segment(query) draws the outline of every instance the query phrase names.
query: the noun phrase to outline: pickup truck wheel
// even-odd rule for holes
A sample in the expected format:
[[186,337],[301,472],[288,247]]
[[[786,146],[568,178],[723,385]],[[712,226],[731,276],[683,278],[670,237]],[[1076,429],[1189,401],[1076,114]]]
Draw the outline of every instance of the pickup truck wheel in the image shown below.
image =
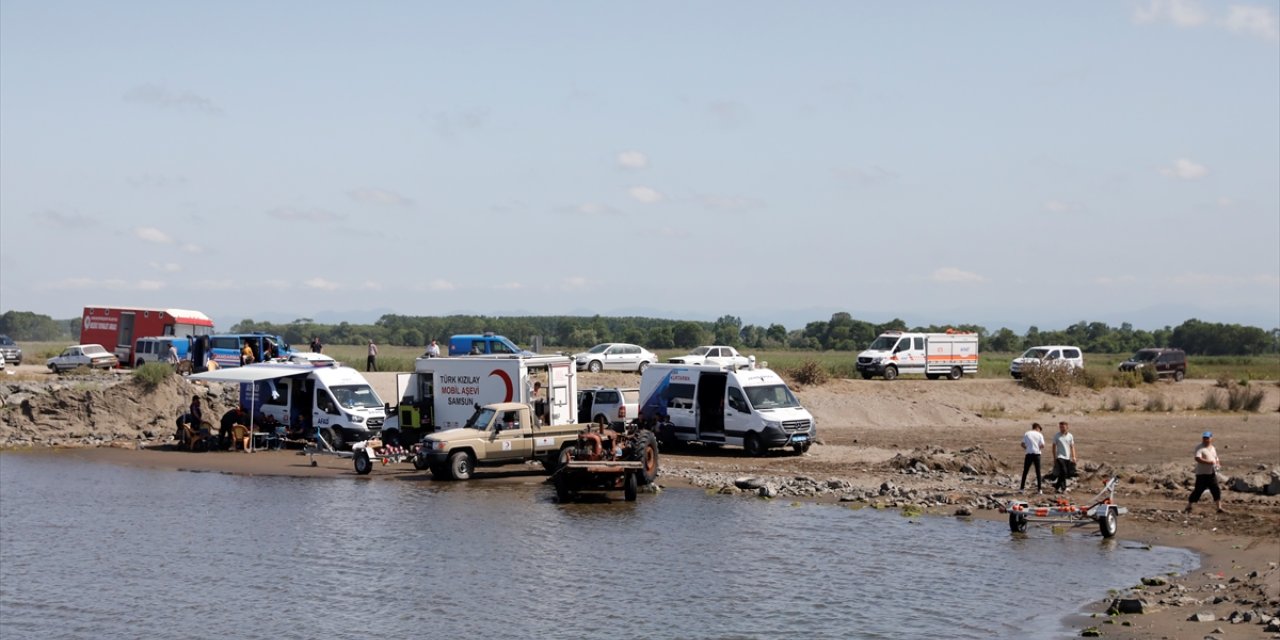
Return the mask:
[[624,476],[624,500],[628,502],[633,502],[637,499],[638,487],[637,472],[627,471]]
[[648,485],[655,481],[659,471],[659,465],[657,439],[652,433],[647,431],[637,437],[641,440],[637,457],[642,464],[638,480],[640,484]]
[[891,365],[886,367],[884,371],[883,376],[886,381],[891,381],[897,378],[898,372],[897,368]]
[[353,457],[353,461],[355,472],[360,475],[367,475],[372,471],[373,465],[368,452],[363,450],[361,451],[357,451]]
[[751,432],[745,437],[743,445],[744,450],[749,457],[760,457],[763,453],[763,449],[758,434]]
[[963,373],[962,369],[958,366],[953,366],[949,372],[947,376],[949,380],[958,380],[962,378]]
[[1009,524],[1011,532],[1016,533],[1025,533],[1027,529],[1027,520],[1024,514],[1013,513],[1009,513]]
[[602,365],[600,361],[593,360],[589,363],[588,367],[588,371],[592,373],[599,373],[602,369]]
[[463,481],[471,479],[473,471],[473,462],[469,453],[464,451],[458,451],[451,454],[448,459],[449,476],[454,480]]

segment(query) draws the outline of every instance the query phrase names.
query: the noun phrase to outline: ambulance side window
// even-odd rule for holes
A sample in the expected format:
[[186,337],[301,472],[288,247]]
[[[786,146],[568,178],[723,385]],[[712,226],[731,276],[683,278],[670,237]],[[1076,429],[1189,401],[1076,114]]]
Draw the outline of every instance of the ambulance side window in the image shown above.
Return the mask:
[[924,337],[914,337],[914,349],[922,351],[924,350]]
[[728,405],[734,410],[743,413],[750,413],[750,409],[741,391],[735,387],[728,387]]
[[896,345],[893,351],[894,353],[898,353],[909,349],[910,345],[910,338],[902,338]]

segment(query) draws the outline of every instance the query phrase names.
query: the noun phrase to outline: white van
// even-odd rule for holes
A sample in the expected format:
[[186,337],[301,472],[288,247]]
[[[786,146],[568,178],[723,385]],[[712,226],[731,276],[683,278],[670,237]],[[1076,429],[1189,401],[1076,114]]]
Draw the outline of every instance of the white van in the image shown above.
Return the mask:
[[318,431],[336,449],[348,443],[365,440],[379,433],[386,418],[386,409],[382,399],[359,372],[349,367],[315,367],[303,364],[264,363],[197,374],[191,379],[230,382],[240,382],[240,402],[252,411],[255,420],[274,419],[280,426],[295,425],[309,434]]
[[641,379],[638,423],[654,430],[664,447],[686,442],[698,442],[710,445],[741,445],[749,455],[757,456],[772,448],[792,447],[798,454],[807,451],[816,437],[816,420],[801,405],[781,377],[766,368],[743,368],[726,365],[653,364],[646,368]]
[[900,374],[923,374],[929,379],[936,379],[944,376],[952,380],[960,379],[964,374],[976,375],[978,370],[978,334],[970,332],[948,331],[944,333],[916,333],[896,331],[884,332],[865,350],[858,354],[855,367],[864,380],[879,375],[888,380],[893,380]]

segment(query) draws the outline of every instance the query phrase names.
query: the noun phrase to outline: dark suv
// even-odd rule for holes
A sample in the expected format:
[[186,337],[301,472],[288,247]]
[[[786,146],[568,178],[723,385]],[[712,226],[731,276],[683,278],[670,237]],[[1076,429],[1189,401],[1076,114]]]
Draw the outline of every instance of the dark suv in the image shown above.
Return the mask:
[[1170,376],[1175,381],[1180,381],[1184,379],[1186,374],[1186,355],[1183,350],[1170,348],[1147,348],[1139,350],[1130,358],[1119,365],[1120,371],[1137,371],[1145,367],[1153,367],[1157,376]]
[[5,363],[17,365],[21,364],[23,356],[22,350],[17,346],[13,340],[6,335],[0,334],[0,352],[3,356]]

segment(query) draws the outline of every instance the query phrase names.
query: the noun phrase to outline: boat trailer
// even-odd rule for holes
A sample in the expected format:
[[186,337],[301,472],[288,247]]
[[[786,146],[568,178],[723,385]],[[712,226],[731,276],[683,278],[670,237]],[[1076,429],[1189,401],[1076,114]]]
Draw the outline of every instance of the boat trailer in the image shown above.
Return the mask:
[[1028,523],[1046,524],[1062,524],[1074,527],[1085,526],[1096,522],[1103,538],[1110,538],[1116,535],[1118,524],[1118,516],[1126,514],[1128,509],[1114,505],[1114,492],[1119,477],[1113,476],[1087,507],[1071,504],[1069,500],[1060,498],[1051,506],[1034,506],[1027,502],[1013,499],[999,509],[1001,513],[1008,513],[1010,530],[1015,533],[1025,533]]

